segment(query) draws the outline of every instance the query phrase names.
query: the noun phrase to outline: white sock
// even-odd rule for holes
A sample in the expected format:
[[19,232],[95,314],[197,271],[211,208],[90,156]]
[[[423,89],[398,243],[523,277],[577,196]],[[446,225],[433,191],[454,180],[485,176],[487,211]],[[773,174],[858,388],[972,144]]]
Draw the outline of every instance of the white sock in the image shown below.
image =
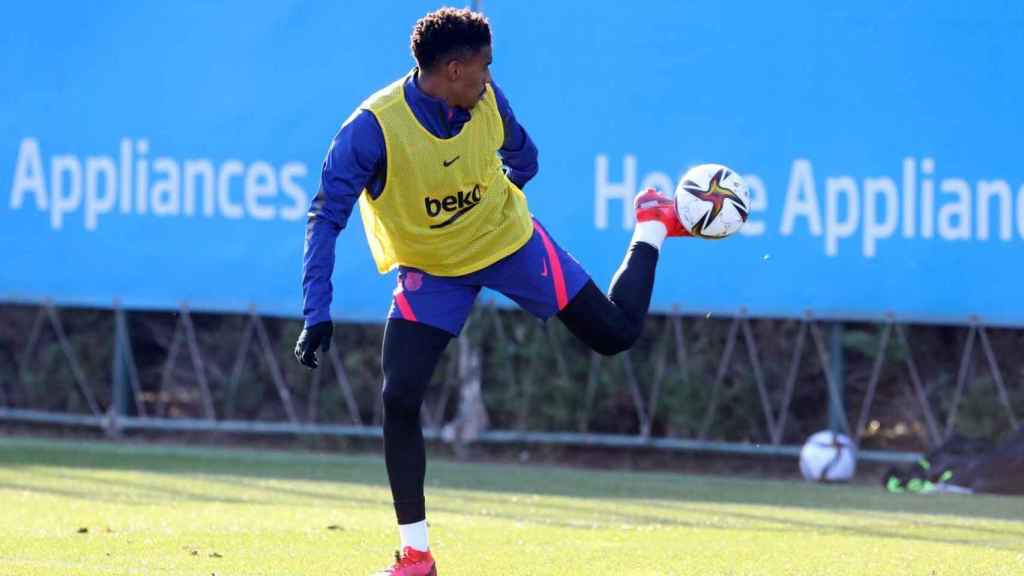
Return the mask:
[[428,530],[426,520],[411,524],[399,525],[401,544],[402,549],[409,547],[419,551],[428,551]]
[[632,242],[644,242],[660,250],[662,244],[667,235],[667,228],[662,222],[655,220],[649,221],[637,222],[635,226]]

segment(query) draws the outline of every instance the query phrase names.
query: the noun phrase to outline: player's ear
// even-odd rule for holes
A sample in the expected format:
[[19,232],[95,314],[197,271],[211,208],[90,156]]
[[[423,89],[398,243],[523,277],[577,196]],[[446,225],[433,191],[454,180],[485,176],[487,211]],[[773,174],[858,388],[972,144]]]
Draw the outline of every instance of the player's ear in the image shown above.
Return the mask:
[[445,68],[446,76],[449,81],[458,81],[461,77],[463,73],[463,65],[462,61],[456,58],[453,58],[446,63]]

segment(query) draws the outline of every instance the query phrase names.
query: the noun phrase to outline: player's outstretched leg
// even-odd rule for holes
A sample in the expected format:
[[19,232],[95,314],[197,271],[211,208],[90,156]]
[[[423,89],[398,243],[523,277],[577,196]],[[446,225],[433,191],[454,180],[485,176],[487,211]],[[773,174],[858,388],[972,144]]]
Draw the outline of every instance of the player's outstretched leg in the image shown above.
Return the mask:
[[633,237],[625,257],[613,279],[607,296],[590,280],[557,316],[570,331],[593,349],[604,355],[613,355],[630,348],[641,335],[653,288],[660,247],[667,236],[690,236],[678,219],[674,200],[652,189],[647,189],[635,198],[636,225]]
[[436,566],[428,545],[424,493],[426,463],[425,448],[420,417],[420,411],[425,391],[441,354],[452,336],[447,332],[425,324],[392,318],[386,324],[382,357],[384,380],[383,396],[384,416],[383,428],[386,465],[400,531],[402,551],[396,554],[395,565],[377,574],[395,576],[436,576]]

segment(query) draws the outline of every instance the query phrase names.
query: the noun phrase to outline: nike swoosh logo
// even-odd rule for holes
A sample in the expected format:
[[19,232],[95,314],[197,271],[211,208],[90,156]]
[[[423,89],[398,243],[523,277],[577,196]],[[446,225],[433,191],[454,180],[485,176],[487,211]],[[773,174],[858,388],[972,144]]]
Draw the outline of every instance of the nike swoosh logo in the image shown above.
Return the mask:
[[548,271],[546,259],[545,261],[542,258],[543,268],[541,275],[543,277],[547,277],[548,275]]
[[440,223],[428,226],[431,229],[437,229],[445,227],[453,223],[463,215],[472,209],[479,205],[479,202],[468,206],[462,209],[455,213],[450,217],[446,220]]
[[444,167],[448,167],[450,166],[462,156],[458,155],[450,160],[443,160],[443,165]]

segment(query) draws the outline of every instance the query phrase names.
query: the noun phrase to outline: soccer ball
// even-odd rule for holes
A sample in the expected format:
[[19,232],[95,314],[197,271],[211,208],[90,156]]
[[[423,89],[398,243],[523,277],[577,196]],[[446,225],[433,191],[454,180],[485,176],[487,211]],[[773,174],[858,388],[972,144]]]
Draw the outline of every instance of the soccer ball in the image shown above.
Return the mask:
[[723,165],[715,164],[702,164],[688,170],[678,183],[675,195],[677,212],[683,226],[694,236],[707,239],[720,239],[731,235],[738,231],[747,219],[749,211],[749,192],[746,183],[736,172]]
[[850,480],[855,473],[856,461],[856,448],[847,436],[829,430],[825,430],[813,434],[806,442],[800,451],[800,470],[805,480],[820,482],[841,482]]

